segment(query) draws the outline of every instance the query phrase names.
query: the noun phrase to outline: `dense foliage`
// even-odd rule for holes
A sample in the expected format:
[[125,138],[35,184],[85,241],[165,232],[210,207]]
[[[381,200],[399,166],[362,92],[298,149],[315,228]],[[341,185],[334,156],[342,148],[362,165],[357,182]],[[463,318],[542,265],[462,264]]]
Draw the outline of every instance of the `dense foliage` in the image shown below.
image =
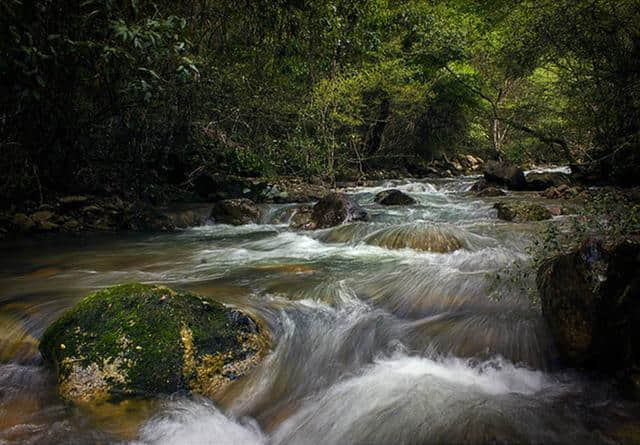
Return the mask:
[[204,165],[215,171],[245,175],[355,175],[375,166],[391,168],[460,151],[523,161],[590,161],[607,158],[624,176],[640,164],[638,151],[640,123],[640,2],[636,0],[495,0],[491,1],[347,0],[235,0],[154,1],[134,0],[6,0],[0,3],[0,159],[2,200],[34,198],[53,191],[144,192],[155,184],[182,183],[194,168]]

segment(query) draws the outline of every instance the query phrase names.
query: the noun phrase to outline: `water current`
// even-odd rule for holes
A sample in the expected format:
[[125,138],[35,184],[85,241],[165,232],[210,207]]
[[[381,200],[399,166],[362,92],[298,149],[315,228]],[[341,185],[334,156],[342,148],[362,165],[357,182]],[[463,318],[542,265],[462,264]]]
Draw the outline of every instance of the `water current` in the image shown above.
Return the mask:
[[[527,264],[526,246],[540,223],[522,224],[499,221],[491,205],[498,199],[538,200],[527,193],[513,193],[503,198],[478,198],[468,192],[474,177],[430,181],[400,180],[344,190],[368,211],[372,220],[313,232],[293,232],[286,226],[292,205],[265,205],[263,224],[235,226],[211,224],[171,234],[117,234],[3,242],[0,248],[0,444],[419,444],[442,443],[615,443],[640,432],[640,410],[636,404],[623,400],[606,380],[559,367],[550,335],[539,311],[527,294],[512,287],[496,287],[492,276],[515,260]],[[157,282],[211,296],[252,313],[270,327],[275,348],[252,374],[235,382],[219,402],[178,394],[152,401],[131,400],[88,408],[70,406],[58,399],[53,374],[43,365],[36,346],[46,326],[88,292],[117,282]],[[374,203],[374,194],[394,186],[418,200],[413,206],[383,207]],[[489,298],[493,291],[502,298]]]

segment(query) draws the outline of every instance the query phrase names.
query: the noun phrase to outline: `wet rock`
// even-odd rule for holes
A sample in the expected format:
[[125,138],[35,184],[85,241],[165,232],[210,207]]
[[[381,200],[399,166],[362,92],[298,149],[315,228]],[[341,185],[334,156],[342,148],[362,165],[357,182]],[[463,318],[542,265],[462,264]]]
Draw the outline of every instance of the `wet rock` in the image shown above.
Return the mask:
[[364,238],[367,244],[383,247],[390,249],[402,249],[406,248],[425,251],[443,253],[454,251],[464,247],[464,241],[451,229],[438,227],[430,224],[418,223],[412,223],[403,225],[381,229]]
[[296,209],[291,218],[291,221],[289,227],[295,230],[311,230],[315,229],[315,225],[312,219],[313,211],[313,206],[302,206]]
[[224,224],[239,225],[255,223],[258,223],[260,216],[260,211],[254,202],[248,199],[229,199],[227,200],[219,201],[215,203],[211,212],[211,218],[217,223]]
[[552,216],[551,212],[543,206],[533,203],[506,202],[494,203],[494,207],[498,212],[498,218],[508,221],[520,222],[533,221],[538,221],[550,219]]
[[596,239],[588,239],[578,248],[566,254],[556,256],[543,263],[537,274],[537,286],[541,299],[543,315],[550,328],[562,360],[570,366],[582,366],[597,370],[629,375],[631,369],[640,365],[640,334],[637,328],[640,324],[640,242],[627,240],[605,243]]
[[489,186],[475,193],[475,196],[480,197],[488,197],[503,196],[507,194],[502,190],[495,187],[494,187]]
[[533,172],[526,175],[527,189],[537,191],[545,190],[551,187],[570,184],[571,180],[570,176],[564,173],[556,172],[545,172],[539,173]]
[[327,228],[353,221],[368,221],[368,215],[366,211],[345,194],[337,193],[331,193],[314,205],[312,211],[312,224],[315,229],[320,229]]
[[415,199],[399,190],[395,189],[390,189],[378,193],[375,197],[375,202],[381,205],[412,205],[416,204]]
[[91,403],[137,396],[152,396],[158,394],[168,394],[183,390],[215,398],[231,383],[230,373],[235,378],[246,374],[262,359],[270,344],[268,332],[249,316],[227,308],[216,302],[192,294],[177,293],[163,286],[131,284],[112,287],[89,295],[83,299],[45,331],[40,344],[40,350],[45,361],[56,370],[61,397],[77,403]]
[[469,191],[476,192],[483,190],[490,186],[486,179],[482,178],[470,186]]
[[505,162],[489,161],[485,164],[484,171],[484,177],[487,182],[505,186],[514,190],[523,190],[527,188],[527,184],[523,170],[515,166]]

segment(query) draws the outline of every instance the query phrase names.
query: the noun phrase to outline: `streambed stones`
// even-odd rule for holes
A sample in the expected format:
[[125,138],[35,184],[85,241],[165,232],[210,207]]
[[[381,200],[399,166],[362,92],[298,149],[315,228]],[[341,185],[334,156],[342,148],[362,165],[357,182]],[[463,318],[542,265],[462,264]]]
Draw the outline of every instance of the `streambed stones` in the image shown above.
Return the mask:
[[60,395],[65,399],[79,403],[99,402],[137,396],[144,397],[181,391],[190,391],[214,398],[232,381],[248,373],[264,356],[269,349],[270,339],[267,330],[251,317],[206,298],[187,293],[179,293],[163,286],[129,284],[108,288],[88,295],[49,327],[41,339],[40,350],[44,360],[56,370]]
[[539,221],[551,219],[553,215],[548,209],[540,205],[534,203],[518,202],[502,202],[494,204],[493,208],[497,210],[497,214],[498,218],[507,221],[521,222],[534,221]]
[[395,189],[390,189],[377,193],[374,199],[376,203],[387,206],[394,205],[412,205],[416,204],[415,199],[399,190]]

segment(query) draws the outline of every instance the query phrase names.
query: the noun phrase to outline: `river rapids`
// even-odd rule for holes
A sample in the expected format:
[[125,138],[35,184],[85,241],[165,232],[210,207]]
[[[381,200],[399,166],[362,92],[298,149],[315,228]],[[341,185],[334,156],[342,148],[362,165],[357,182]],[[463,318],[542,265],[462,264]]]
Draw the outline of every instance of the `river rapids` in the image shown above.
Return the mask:
[[[207,225],[171,234],[119,234],[43,240],[6,241],[0,247],[0,444],[249,444],[395,444],[474,443],[605,444],[622,442],[640,431],[639,405],[622,399],[607,380],[558,366],[553,344],[539,310],[519,287],[496,284],[493,276],[514,261],[527,265],[526,246],[541,223],[519,224],[499,221],[491,205],[498,199],[538,199],[522,191],[503,198],[478,198],[467,192],[475,177],[431,181],[401,180],[345,190],[370,213],[371,220],[313,232],[293,232],[286,227],[292,205],[267,205],[262,224],[241,226]],[[36,347],[45,327],[88,292],[112,284],[137,281],[162,284],[207,295],[255,315],[271,328],[275,348],[252,374],[235,382],[218,402],[179,393],[152,401],[131,400],[91,407],[75,407],[59,400],[51,371],[44,367]],[[416,206],[384,207],[374,204],[374,194],[394,186],[416,198]]]

